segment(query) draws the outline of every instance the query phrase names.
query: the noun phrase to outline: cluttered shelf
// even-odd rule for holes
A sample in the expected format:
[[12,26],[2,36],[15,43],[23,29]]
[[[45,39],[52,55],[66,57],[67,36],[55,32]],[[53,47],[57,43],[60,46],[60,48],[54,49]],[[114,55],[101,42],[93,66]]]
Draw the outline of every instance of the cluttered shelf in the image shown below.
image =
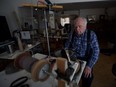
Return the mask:
[[15,58],[22,53],[26,51],[32,50],[36,47],[42,43],[39,42],[33,45],[29,44],[30,45],[26,45],[28,46],[24,48],[26,49],[22,50],[24,51],[16,50],[12,53],[7,52],[7,51],[1,54],[0,55],[0,59],[14,59]]

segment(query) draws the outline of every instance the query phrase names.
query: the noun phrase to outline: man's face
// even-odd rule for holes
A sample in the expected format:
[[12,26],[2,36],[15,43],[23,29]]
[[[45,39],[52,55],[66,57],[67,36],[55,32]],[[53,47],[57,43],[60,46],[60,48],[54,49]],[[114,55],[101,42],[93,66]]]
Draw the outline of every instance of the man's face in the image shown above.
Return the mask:
[[80,35],[84,33],[86,29],[86,25],[84,20],[81,18],[79,18],[75,20],[75,26],[74,24],[75,28],[75,31]]

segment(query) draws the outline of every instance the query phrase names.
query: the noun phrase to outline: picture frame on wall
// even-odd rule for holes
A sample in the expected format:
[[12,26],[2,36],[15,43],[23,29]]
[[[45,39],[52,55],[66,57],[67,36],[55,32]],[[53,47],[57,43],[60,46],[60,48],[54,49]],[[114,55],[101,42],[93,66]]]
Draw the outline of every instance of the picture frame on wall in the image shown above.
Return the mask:
[[90,23],[95,23],[96,21],[96,15],[87,15],[87,21]]
[[29,31],[21,31],[21,38],[24,39],[31,39],[31,36]]
[[30,31],[25,30],[27,31],[24,30],[22,31],[21,32],[21,36],[22,42],[27,44],[31,44],[33,41],[31,37]]

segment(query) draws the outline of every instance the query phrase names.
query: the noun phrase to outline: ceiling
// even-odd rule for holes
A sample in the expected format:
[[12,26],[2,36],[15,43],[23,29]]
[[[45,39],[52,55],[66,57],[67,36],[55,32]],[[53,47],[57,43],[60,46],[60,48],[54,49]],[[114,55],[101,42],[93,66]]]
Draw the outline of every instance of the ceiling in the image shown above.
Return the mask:
[[83,2],[69,3],[62,3],[59,5],[63,5],[64,9],[62,10],[66,11],[75,10],[84,9],[97,8],[103,8],[116,7],[116,0],[111,0],[109,1],[101,1],[87,2]]

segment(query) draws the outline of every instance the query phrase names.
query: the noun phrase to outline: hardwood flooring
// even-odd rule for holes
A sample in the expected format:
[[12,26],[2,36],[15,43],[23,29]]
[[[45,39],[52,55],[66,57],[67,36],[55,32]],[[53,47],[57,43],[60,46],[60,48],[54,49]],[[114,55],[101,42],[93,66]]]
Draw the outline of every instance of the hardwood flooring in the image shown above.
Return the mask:
[[115,62],[116,64],[116,54],[112,54],[109,56],[105,55],[101,53],[100,52],[100,56],[98,61],[94,67],[94,79],[91,87],[116,87],[116,78],[112,73],[112,66]]

